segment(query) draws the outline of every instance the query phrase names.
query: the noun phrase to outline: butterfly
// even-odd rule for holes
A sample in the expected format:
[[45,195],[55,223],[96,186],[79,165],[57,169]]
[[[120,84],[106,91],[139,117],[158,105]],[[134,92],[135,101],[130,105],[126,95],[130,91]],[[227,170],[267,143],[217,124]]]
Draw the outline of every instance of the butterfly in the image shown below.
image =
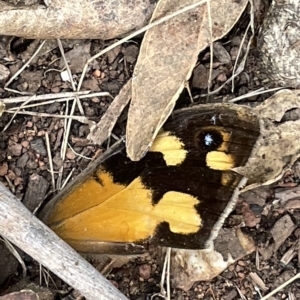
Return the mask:
[[226,104],[210,104],[185,108],[174,112],[162,128],[144,158],[136,162],[131,161],[126,155],[124,142],[110,149],[100,160],[95,161],[64,190],[45,206],[42,213],[42,219],[48,226],[77,251],[87,253],[122,253],[126,252],[139,253],[149,244],[188,249],[201,249],[207,247],[213,240],[224,221],[224,212],[228,209],[232,196],[242,177],[231,169],[246,163],[260,133],[258,118],[248,107]]

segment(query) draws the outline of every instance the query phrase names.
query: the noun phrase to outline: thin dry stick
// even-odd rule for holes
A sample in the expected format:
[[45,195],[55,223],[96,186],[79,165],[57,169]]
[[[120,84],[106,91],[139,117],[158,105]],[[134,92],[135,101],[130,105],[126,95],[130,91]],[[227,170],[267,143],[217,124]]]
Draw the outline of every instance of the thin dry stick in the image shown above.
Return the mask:
[[72,152],[77,156],[84,159],[88,160],[92,160],[92,158],[88,157],[76,152],[70,144],[69,142],[68,145]]
[[[67,124],[68,123],[64,122],[64,127],[63,138],[62,145],[66,145],[66,143],[64,143],[65,138],[66,140],[67,132],[66,134],[67,130]],[[68,114],[69,110],[69,102],[66,102],[65,113],[66,114]],[[60,154],[62,158],[63,156],[63,154],[65,150],[62,146],[61,149]],[[73,101],[73,106],[75,103],[75,101]]]
[[45,132],[45,136],[46,142],[47,151],[49,162],[50,170],[52,181],[52,186],[54,192],[55,190],[55,182],[54,173],[52,157],[51,153],[50,142],[48,132]]
[[210,55],[210,62],[209,73],[208,84],[207,101],[208,103],[208,98],[210,94],[210,88],[212,80],[213,59],[213,41],[212,28],[212,24],[211,9],[210,0],[207,0],[207,7],[208,19],[209,37]]
[[151,299],[158,295],[164,298],[166,298],[166,292],[164,288],[164,284],[166,277],[167,267],[168,261],[168,257],[167,253],[169,248],[168,247],[165,255],[165,258],[162,271],[160,285],[160,293],[156,294],[154,294],[151,298]]
[[[67,122],[66,130],[64,135],[64,139],[62,145],[62,149],[61,153],[62,159],[63,161],[65,159],[67,148],[67,143],[70,131],[71,130],[72,118],[69,118]],[[73,90],[76,91],[75,83],[74,83],[71,71],[65,57],[64,50],[62,45],[60,39],[57,39],[57,42],[67,70],[72,86]],[[84,115],[84,111],[78,96],[75,96],[74,101],[71,108],[70,115],[71,116],[73,116],[75,111],[76,105],[77,104],[81,115]]]
[[171,298],[170,280],[170,272],[171,256],[171,249],[173,248],[169,247],[168,246],[166,255],[167,257],[167,300],[170,300]]
[[24,262],[24,261],[19,253],[15,248],[15,246],[6,238],[4,237],[0,238],[4,241],[5,245],[7,248],[11,253],[18,261],[20,264],[22,268],[22,275],[24,279],[27,275],[27,268]]
[[[19,70],[15,73],[5,85],[4,89],[7,90],[9,89],[7,88],[12,81],[28,66],[33,59],[40,51],[44,45],[45,44],[45,40],[44,40],[32,56]],[[19,91],[15,91],[16,93],[20,93]],[[9,90],[11,91],[10,88]]]
[[[63,167],[62,165],[58,172],[58,177],[56,183],[56,189],[59,191],[61,188],[62,179],[63,171]],[[70,175],[71,176],[70,174],[74,173],[73,172],[73,170],[69,173],[68,177],[68,179]]]
[[74,171],[75,171],[75,169],[74,167],[68,175],[64,182],[61,186],[62,187],[57,188],[59,189],[63,189],[67,184],[72,176]]
[[[25,109],[30,108],[37,107],[45,105],[47,105],[57,102],[64,102],[69,101],[74,99],[74,97],[72,97],[68,98],[56,99],[43,102],[33,104],[25,105],[21,108]],[[6,112],[9,111],[13,112],[19,109],[17,108],[19,107],[15,107],[11,108],[7,110],[6,111]]]
[[60,71],[60,69],[51,68],[53,69],[48,69],[44,72],[43,76],[45,77],[43,78],[46,78],[46,74],[50,72],[54,72],[61,73],[66,70],[66,67],[63,67]]
[[64,62],[66,68],[70,81],[70,82],[72,86],[73,91],[77,91],[76,90],[75,82],[74,82],[71,70],[70,70],[68,62],[65,56],[64,50],[61,42],[60,39],[57,39],[57,43],[62,56],[62,58]]
[[[242,46],[244,43],[248,32],[249,26],[250,25],[252,33],[248,42],[246,53],[243,58],[243,62],[242,60],[241,65],[243,64],[242,70],[243,69],[250,49],[250,44],[251,44],[254,37],[255,32],[254,17],[254,8],[253,1],[251,0],[249,0],[251,5],[250,6],[250,22],[248,26],[244,36],[241,42],[236,59],[233,69],[233,74],[235,74],[235,71],[237,66],[238,60],[241,54],[242,48]],[[234,78],[236,77],[233,77],[232,82],[232,93],[234,90]]]
[[[13,112],[13,116],[12,117],[6,125],[3,130],[3,132],[7,130],[7,129],[13,121],[15,117],[19,112],[20,114],[20,111],[23,107],[24,106],[30,102],[31,101],[30,97],[29,99],[19,106],[16,111]],[[4,112],[10,112],[5,110],[4,110]]]
[[[94,122],[89,120],[85,117],[84,116],[80,116],[60,115],[44,113],[37,112],[23,111],[15,111],[5,110],[5,112],[9,113],[13,113],[14,115],[19,114],[34,115],[32,116],[44,117],[63,118],[75,120],[80,122],[84,124],[88,124],[90,125],[94,124]],[[6,130],[8,126],[7,125],[3,131],[5,131]],[[11,122],[10,120],[9,125]]]
[[262,94],[271,92],[276,91],[283,89],[283,87],[277,87],[279,88],[274,88],[265,90],[264,88],[261,88],[255,91],[252,91],[248,93],[243,95],[230,100],[228,102],[232,103],[237,102],[250,97],[256,96]]
[[[70,133],[72,121],[72,118],[70,118],[67,123],[66,130],[65,132],[63,141],[62,146],[62,153],[61,151],[62,157],[61,155],[62,160],[64,160],[66,155],[67,147],[68,138]],[[71,107],[70,116],[73,116],[75,111],[76,106],[76,102],[75,99]],[[89,121],[88,121],[89,123],[91,122]],[[85,116],[84,118],[86,119]]]
[[[23,109],[41,106],[44,105],[48,105],[57,102],[63,102],[73,100],[75,96],[71,97],[65,98],[60,98],[42,102],[37,103],[33,104],[25,105],[22,106]],[[81,99],[83,98],[86,99],[99,96],[108,96],[112,98],[114,98],[107,92],[97,92],[99,93],[94,93],[87,95],[78,96],[80,100]],[[13,112],[11,111],[19,110],[19,107],[14,107],[7,110]],[[36,101],[34,100],[30,99],[32,100],[30,101]],[[41,98],[40,100],[42,100]]]
[[64,98],[75,97],[76,94],[78,94],[80,98],[80,96],[86,95],[91,93],[91,91],[82,91],[78,92],[71,92],[55,93],[51,94],[35,95],[18,97],[12,98],[8,98],[2,99],[0,100],[6,104],[11,103],[16,103],[25,102],[29,100],[32,101],[48,100],[55,99]]
[[138,35],[145,32],[153,27],[158,25],[178,15],[188,11],[197,7],[205,3],[208,0],[202,0],[190,5],[186,6],[186,7],[175,12],[171,14],[161,18],[155,21],[140,29],[115,43],[114,43],[89,59],[85,65],[77,88],[77,91],[79,91],[81,87],[84,78],[89,64],[94,60],[104,54],[116,47],[120,45]]
[[[48,278],[50,279],[52,283],[55,288],[55,290],[59,290],[58,289],[57,285],[50,273],[48,269],[43,267],[40,263],[40,266],[43,268],[41,269],[45,279],[47,286],[46,284],[47,288],[49,286],[49,282]],[[46,277],[47,275],[47,279]],[[41,283],[40,285],[42,285]]]
[[299,279],[300,277],[300,273],[297,274],[293,277],[288,280],[284,283],[268,294],[260,299],[261,300],[266,300],[278,292],[285,287],[290,284],[297,279]]
[[[248,54],[250,47],[252,39],[249,39],[246,52],[240,65],[238,68],[236,73],[234,74],[225,82],[218,88],[210,93],[210,95],[216,94],[217,93],[221,90],[222,90],[225,85],[226,85],[230,82],[241,73],[244,69],[246,58],[248,55]],[[246,30],[245,35],[242,41],[243,43],[245,36],[246,36],[248,31],[250,27],[250,22]],[[200,95],[200,97],[207,97],[207,94],[202,94],[204,95]]]
[[[67,70],[68,74],[72,87],[73,91],[76,92],[76,86],[74,81],[73,78],[71,71],[69,67],[69,65],[66,59],[63,47],[61,42],[60,39],[57,39],[57,42],[63,59],[65,66]],[[79,98],[77,94],[76,94],[74,98],[78,106],[79,111],[81,115],[84,115],[84,111],[81,103]],[[73,121],[68,121],[71,122]]]
[[236,284],[235,287],[236,288],[238,292],[240,297],[241,297],[242,300],[247,300],[243,293],[242,292],[238,287]]

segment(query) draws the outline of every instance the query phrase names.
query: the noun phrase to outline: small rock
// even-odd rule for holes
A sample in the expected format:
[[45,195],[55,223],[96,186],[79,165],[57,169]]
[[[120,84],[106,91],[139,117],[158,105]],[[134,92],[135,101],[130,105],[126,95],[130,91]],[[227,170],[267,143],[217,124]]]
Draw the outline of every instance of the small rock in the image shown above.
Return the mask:
[[66,157],[70,160],[74,160],[76,158],[76,154],[70,149],[68,149],[66,155]]
[[214,56],[218,59],[218,61],[224,64],[230,64],[231,62],[231,58],[228,52],[227,51],[220,42],[216,42],[214,43],[213,44],[213,52]]
[[231,300],[236,299],[236,298],[238,295],[236,290],[235,289],[231,289],[228,293],[224,295],[224,300]]
[[227,80],[227,76],[223,73],[219,74],[217,77],[217,81],[221,82],[225,82]]
[[15,180],[16,176],[16,174],[11,170],[9,170],[8,173],[7,177],[11,180]]
[[32,121],[28,121],[26,124],[26,127],[31,128],[33,127],[33,122]]
[[59,153],[57,153],[53,159],[54,166],[55,170],[59,170],[63,165],[63,160],[61,158]]
[[23,91],[27,91],[31,93],[36,93],[39,88],[40,88],[41,84],[41,79],[43,76],[43,72],[45,71],[37,70],[34,71],[24,70],[20,75],[21,78],[20,81],[22,84],[21,90]]
[[235,266],[233,264],[228,267],[228,271],[233,272],[235,270]]
[[29,159],[29,155],[26,153],[24,153],[17,161],[16,165],[18,166],[16,167],[23,168],[21,169],[25,168],[26,165]]
[[11,155],[16,156],[20,156],[22,152],[22,145],[14,142],[12,142],[10,140],[8,148],[8,153]]
[[21,183],[22,185],[23,179],[20,177],[16,177],[14,181],[14,185],[17,186],[19,186]]
[[6,67],[4,65],[0,64],[0,82],[2,81],[6,81],[7,79],[10,75],[10,70]]
[[95,69],[97,70],[94,70],[93,75],[96,77],[100,77],[101,75],[101,71],[99,69]]
[[239,48],[237,47],[232,47],[230,53],[232,61],[236,60],[237,56],[239,52]]
[[89,133],[89,127],[87,125],[83,125],[79,127],[79,134],[78,132],[79,137],[87,137]]
[[51,92],[54,93],[58,93],[62,90],[61,89],[60,87],[53,87],[52,89],[51,87]]
[[104,92],[105,91],[109,92],[114,95],[118,94],[121,88],[122,84],[116,80],[114,80],[109,82],[105,82],[102,84],[102,88]]
[[122,51],[127,62],[128,62],[132,64],[136,62],[138,56],[139,50],[137,46],[135,45],[130,45],[127,47]]
[[22,147],[24,148],[28,148],[29,144],[29,141],[25,140],[21,142]]
[[47,156],[47,153],[43,139],[39,138],[32,140],[30,143],[31,148],[37,153],[43,156]]
[[[78,44],[74,45],[74,48],[65,54],[66,59],[70,62],[70,68],[72,73],[78,73],[82,72],[82,70],[85,64],[90,57],[90,53],[91,43],[86,44],[82,41],[81,40]],[[60,64],[60,68],[64,67],[64,61],[65,60],[61,59]],[[89,65],[87,71],[89,71],[90,67]]]
[[150,278],[151,272],[151,266],[147,264],[143,264],[143,265],[138,266],[138,272],[140,277],[146,280]]
[[56,102],[55,102],[51,104],[50,104],[48,108],[46,110],[47,113],[52,114],[57,112],[60,111],[61,106],[60,103]]
[[114,48],[113,49],[106,53],[107,59],[109,64],[112,64],[115,60],[119,54],[121,49],[121,46],[118,46]]
[[2,163],[4,164],[0,165],[0,176],[5,176],[8,172],[8,164],[6,163]]
[[[204,65],[199,64],[194,70],[193,72],[192,87],[201,89],[205,89],[208,87],[209,71]],[[219,72],[218,70],[212,70],[212,80],[218,76]]]
[[23,201],[23,204],[32,212],[39,206],[42,201],[43,201],[48,189],[49,185],[46,179],[43,177],[36,174],[34,174],[30,176],[29,181]]
[[92,107],[86,107],[85,110],[85,114],[87,117],[91,117],[95,115],[95,109]]
[[38,166],[37,162],[33,161],[34,160],[29,160],[26,165],[27,165],[27,168],[30,169],[36,169]]
[[92,78],[85,80],[83,83],[83,88],[87,90],[93,90],[91,91],[96,92],[100,91],[99,83],[98,82],[96,78]]

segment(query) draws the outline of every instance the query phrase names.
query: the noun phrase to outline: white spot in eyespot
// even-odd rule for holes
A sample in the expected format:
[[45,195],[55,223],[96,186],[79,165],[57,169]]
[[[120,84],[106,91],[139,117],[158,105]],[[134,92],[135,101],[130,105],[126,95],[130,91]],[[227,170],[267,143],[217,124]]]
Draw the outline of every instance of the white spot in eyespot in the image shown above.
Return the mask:
[[206,146],[210,146],[213,142],[213,139],[211,134],[206,134],[204,138],[204,142]]

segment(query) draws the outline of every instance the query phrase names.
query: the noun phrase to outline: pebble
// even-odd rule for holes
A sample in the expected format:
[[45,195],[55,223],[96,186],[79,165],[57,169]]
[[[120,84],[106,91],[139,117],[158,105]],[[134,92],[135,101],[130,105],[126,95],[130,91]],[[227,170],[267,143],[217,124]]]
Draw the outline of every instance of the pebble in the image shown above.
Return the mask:
[[147,264],[143,264],[143,265],[138,266],[138,272],[140,277],[146,280],[150,278],[151,272],[151,266]]
[[5,176],[8,172],[8,164],[6,163],[2,163],[4,164],[0,165],[0,176]]
[[22,152],[22,145],[14,142],[11,142],[8,147],[8,152],[13,156],[20,156]]
[[35,139],[33,139],[30,143],[31,148],[37,153],[43,156],[47,156],[47,153],[43,139],[39,138]]

